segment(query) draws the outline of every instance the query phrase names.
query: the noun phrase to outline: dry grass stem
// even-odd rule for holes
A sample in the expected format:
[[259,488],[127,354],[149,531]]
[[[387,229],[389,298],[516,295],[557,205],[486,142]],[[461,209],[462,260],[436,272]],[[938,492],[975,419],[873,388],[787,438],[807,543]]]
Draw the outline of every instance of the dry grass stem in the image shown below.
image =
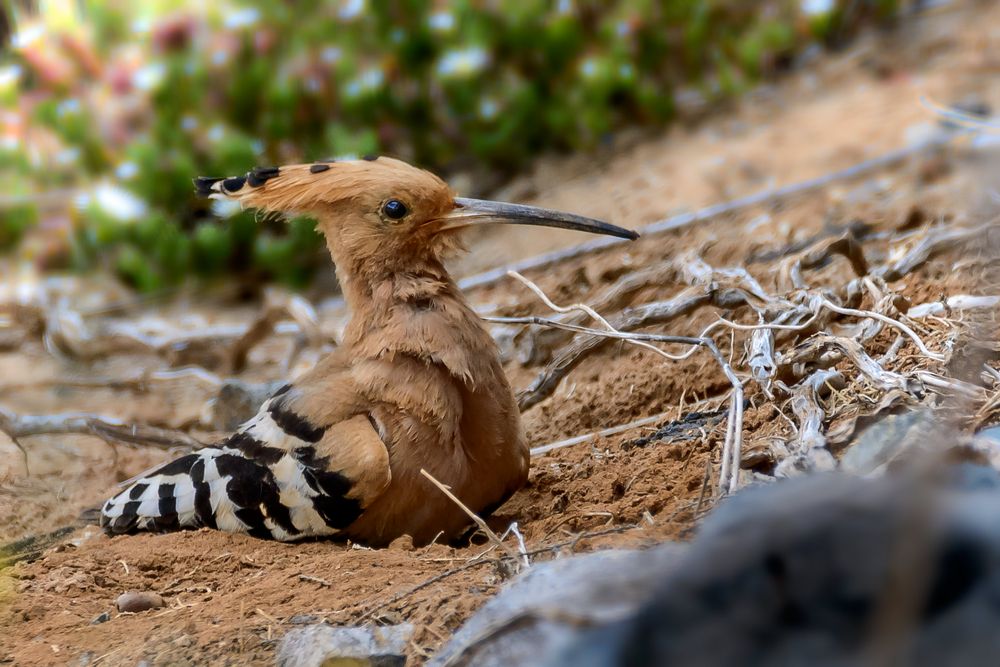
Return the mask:
[[510,550],[500,537],[492,530],[484,520],[473,512],[459,499],[453,494],[449,488],[424,469],[421,469],[421,474],[426,478],[451,500],[473,521],[492,543],[509,557],[516,559],[516,553]]

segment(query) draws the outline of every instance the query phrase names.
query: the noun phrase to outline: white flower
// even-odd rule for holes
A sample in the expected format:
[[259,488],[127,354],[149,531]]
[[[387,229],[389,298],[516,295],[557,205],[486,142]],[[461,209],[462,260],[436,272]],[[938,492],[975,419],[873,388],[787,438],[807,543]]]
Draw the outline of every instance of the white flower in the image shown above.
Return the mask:
[[70,166],[75,164],[79,161],[81,150],[77,147],[70,147],[58,151],[54,156],[55,163],[60,166]]
[[15,50],[20,50],[28,47],[40,41],[46,32],[45,27],[42,23],[34,23],[36,24],[26,26],[15,34],[11,39],[11,43]]
[[827,14],[833,11],[835,2],[832,0],[801,0],[801,10],[807,15],[811,16]]
[[333,64],[340,60],[342,56],[342,48],[335,46],[328,46],[323,48],[320,54],[321,61],[327,64]]
[[428,17],[428,24],[431,29],[438,32],[447,32],[452,30],[455,26],[455,18],[450,12],[444,11],[440,11],[432,14]]
[[129,180],[135,177],[140,172],[138,167],[134,162],[128,161],[120,164],[115,171],[116,177],[120,180]]
[[364,93],[371,92],[381,87],[384,80],[384,74],[380,68],[372,68],[363,72],[356,78],[345,85],[345,93],[350,97],[358,97]]
[[240,29],[250,27],[256,24],[260,19],[260,12],[257,8],[251,7],[244,7],[234,11],[226,12],[224,22],[225,27],[232,30]]
[[77,113],[80,109],[81,105],[79,99],[75,98],[69,98],[59,103],[56,109],[57,115],[61,117],[71,114]]
[[117,185],[105,181],[96,186],[91,197],[85,196],[79,200],[86,204],[93,203],[105,213],[116,220],[123,222],[129,222],[138,220],[146,215],[148,208],[144,201],[132,193]]
[[140,91],[149,91],[158,87],[164,79],[166,72],[166,66],[162,63],[151,63],[135,71],[133,75],[133,83]]
[[16,87],[20,81],[23,70],[20,65],[14,64],[0,67],[0,90]]
[[485,98],[480,102],[479,109],[479,113],[482,118],[486,120],[490,120],[496,117],[498,114],[499,109],[497,103],[493,100],[489,98]]
[[364,10],[366,5],[365,0],[345,0],[342,4],[338,12],[338,15],[341,20],[349,21],[358,17]]
[[438,75],[445,77],[466,77],[481,70],[489,63],[489,54],[483,49],[479,47],[472,47],[464,49],[447,51],[438,63],[437,68]]
[[132,31],[137,34],[144,34],[150,32],[152,28],[152,20],[147,17],[134,19],[131,25]]

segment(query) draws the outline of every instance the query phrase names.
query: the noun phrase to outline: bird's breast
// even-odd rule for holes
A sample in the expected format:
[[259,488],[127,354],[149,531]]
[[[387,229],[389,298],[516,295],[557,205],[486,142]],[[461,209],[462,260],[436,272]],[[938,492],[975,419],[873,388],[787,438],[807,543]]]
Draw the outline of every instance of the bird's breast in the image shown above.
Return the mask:
[[385,544],[403,534],[410,534],[416,543],[427,543],[438,535],[454,537],[470,522],[462,510],[420,473],[422,469],[444,484],[474,512],[483,513],[496,508],[523,484],[527,474],[528,452],[513,394],[498,367],[471,382],[456,377],[442,364],[398,354],[391,359],[368,360],[355,366],[355,381],[371,402],[371,414],[380,427],[389,455],[392,478],[388,490],[367,509],[362,517],[347,531],[353,538],[374,545]]

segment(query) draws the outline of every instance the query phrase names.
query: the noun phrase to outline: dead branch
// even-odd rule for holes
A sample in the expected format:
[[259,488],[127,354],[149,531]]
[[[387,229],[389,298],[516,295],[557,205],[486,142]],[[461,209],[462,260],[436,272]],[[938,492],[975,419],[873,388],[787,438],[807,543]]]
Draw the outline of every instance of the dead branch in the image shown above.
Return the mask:
[[[606,327],[604,331],[592,329],[585,333],[604,339],[617,339],[646,348],[668,359],[675,360],[679,358],[649,344],[654,342],[663,343],[681,343],[708,349],[733,387],[731,394],[726,436],[723,447],[720,477],[720,492],[731,493],[737,489],[742,445],[743,403],[743,388],[742,383],[713,340],[707,337],[691,338],[643,333],[629,333],[618,330],[589,306],[585,304],[578,304],[568,307],[560,307],[553,303],[538,286],[515,272],[510,273],[541,298],[546,305],[560,312],[576,309],[585,312]],[[533,318],[527,318],[534,324],[540,324]]]
[[798,432],[795,438],[787,442],[788,455],[776,466],[775,477],[786,477],[805,472],[827,471],[836,469],[837,463],[828,449],[822,430],[824,412],[819,404],[818,397],[820,390],[828,384],[843,385],[843,378],[839,372],[832,370],[822,370],[815,373],[794,388],[790,403],[792,411],[799,423]]
[[740,289],[753,296],[761,303],[768,304],[774,301],[773,297],[767,293],[757,280],[744,267],[729,267],[717,268],[707,264],[697,253],[689,253],[679,257],[678,262],[687,283],[693,286],[707,285],[717,285]]
[[[599,312],[621,309],[634,294],[640,290],[653,285],[661,285],[675,280],[678,274],[677,262],[667,261],[626,274],[600,293],[593,301],[592,307]],[[527,330],[516,340],[519,360],[522,365],[533,365],[547,361],[550,356],[550,351],[572,339],[572,333],[552,326],[540,329]],[[587,314],[577,312],[562,315],[554,319],[563,323],[582,325],[587,319]]]
[[18,415],[0,408],[0,430],[18,444],[22,438],[43,435],[88,435],[97,437],[109,444],[122,444],[146,446],[168,449],[180,447],[189,449],[201,447],[205,444],[188,434],[180,431],[139,424],[127,424],[117,420],[86,413],[73,413],[42,415]]
[[772,398],[771,386],[777,367],[774,357],[775,351],[775,338],[772,329],[761,328],[753,331],[751,335],[748,347],[748,365],[751,371],[751,375],[768,397]]
[[299,326],[301,337],[311,345],[317,347],[322,344],[323,338],[319,325],[318,316],[312,304],[300,296],[287,294],[270,290],[265,296],[265,306],[262,312],[240,337],[230,346],[228,370],[233,373],[238,373],[245,369],[248,354],[255,347],[273,333],[278,323],[289,318]]
[[676,410],[672,407],[671,410],[647,417],[597,431],[561,440],[530,449],[530,454],[533,458],[556,450],[589,441],[596,438],[616,435],[633,429],[658,423]]
[[920,239],[918,243],[904,255],[889,265],[879,267],[871,272],[887,282],[894,282],[907,275],[932,259],[946,252],[962,247],[967,243],[974,242],[991,229],[997,226],[998,221],[994,220],[986,224],[970,228],[959,228],[949,227],[932,229]]
[[899,389],[915,396],[923,394],[923,386],[919,381],[882,368],[864,349],[855,339],[824,334],[815,336],[793,350],[779,361],[778,376],[795,378],[795,382],[811,373],[811,369],[825,369],[830,368],[844,359],[849,359],[874,386],[884,392]]
[[[937,361],[945,361],[944,355],[930,351],[919,336],[908,326],[897,320],[878,312],[840,307],[826,299],[821,297],[820,306],[838,314],[862,318],[872,319],[895,328],[905,335],[910,338],[924,356]],[[867,334],[866,338],[874,337],[878,330]]]
[[51,388],[55,387],[85,389],[104,389],[145,393],[155,384],[173,382],[180,380],[186,381],[193,380],[217,389],[222,387],[224,383],[220,377],[200,367],[192,366],[169,370],[145,371],[133,376],[121,378],[84,377],[80,378],[67,377],[51,378],[33,381],[12,383],[0,385],[0,394],[26,390]]
[[913,373],[913,377],[923,385],[942,393],[953,394],[963,398],[979,401],[986,399],[986,392],[983,388],[955,378],[948,378],[936,373],[922,370],[918,370]]
[[805,270],[811,270],[822,267],[835,256],[843,256],[848,260],[856,276],[860,277],[868,274],[869,268],[861,245],[853,231],[849,229],[833,240],[823,239],[799,254],[783,261],[778,270],[778,284],[804,290],[809,287],[801,273]]
[[906,314],[909,318],[920,318],[945,315],[950,316],[954,311],[977,310],[991,310],[1000,306],[1000,296],[954,295],[938,301],[921,304],[911,307]]
[[[665,323],[709,305],[724,309],[732,309],[752,302],[752,297],[742,290],[729,288],[700,287],[686,289],[671,300],[651,303],[626,310],[619,318],[609,321],[614,330],[626,332],[648,326]],[[519,393],[519,407],[523,412],[551,395],[560,382],[589,355],[606,347],[613,338],[595,335],[575,339],[573,343],[559,352],[527,388]]]
[[80,312],[70,309],[61,301],[53,306],[45,296],[38,297],[37,303],[17,304],[0,304],[12,315],[8,327],[27,332],[21,336],[39,335],[48,351],[53,355],[85,361],[92,361],[120,354],[152,354],[163,358],[172,366],[194,365],[231,373],[245,367],[247,354],[256,346],[273,334],[294,335],[304,342],[297,344],[296,351],[304,344],[318,347],[325,342],[319,327],[316,312],[310,303],[301,297],[276,291],[268,292],[261,312],[249,325],[204,326],[196,329],[179,327],[166,319],[107,320],[94,324]]

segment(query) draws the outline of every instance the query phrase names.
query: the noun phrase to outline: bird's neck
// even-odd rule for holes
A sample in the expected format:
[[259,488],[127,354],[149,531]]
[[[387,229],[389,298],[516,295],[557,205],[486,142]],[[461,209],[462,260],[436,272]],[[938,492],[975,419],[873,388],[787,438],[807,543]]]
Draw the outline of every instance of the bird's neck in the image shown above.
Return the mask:
[[442,264],[435,260],[425,260],[418,262],[409,262],[403,267],[390,266],[386,263],[372,262],[367,266],[344,270],[338,265],[338,277],[347,304],[353,316],[351,326],[364,325],[369,328],[389,311],[402,305],[419,303],[425,299],[440,296],[461,296],[454,282]]
[[351,348],[352,356],[374,358],[399,354],[415,356],[444,365],[457,378],[476,384],[493,382],[498,373],[502,377],[495,343],[442,264],[434,259],[408,265],[404,270],[358,272],[338,271],[347,304],[352,313],[352,318],[345,330],[344,345]]

